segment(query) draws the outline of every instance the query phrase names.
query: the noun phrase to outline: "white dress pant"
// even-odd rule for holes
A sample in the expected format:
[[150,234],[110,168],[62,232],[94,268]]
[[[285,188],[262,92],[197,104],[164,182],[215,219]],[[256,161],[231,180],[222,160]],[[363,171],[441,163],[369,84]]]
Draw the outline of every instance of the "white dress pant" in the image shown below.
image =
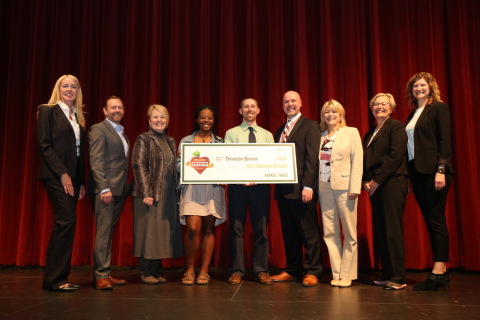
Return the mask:
[[[357,223],[357,199],[353,200],[348,200],[348,190],[332,190],[330,182],[319,182],[319,200],[321,209],[324,234],[324,240],[328,249],[331,264],[333,279],[353,280],[357,279],[358,258],[357,231],[356,227]],[[342,245],[342,230],[344,239]]]

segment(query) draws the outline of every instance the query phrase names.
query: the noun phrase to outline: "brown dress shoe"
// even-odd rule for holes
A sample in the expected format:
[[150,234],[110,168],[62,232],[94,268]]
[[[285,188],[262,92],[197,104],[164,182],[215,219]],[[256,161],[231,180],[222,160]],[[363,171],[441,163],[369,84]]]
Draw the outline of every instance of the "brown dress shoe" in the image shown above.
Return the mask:
[[239,275],[241,274],[235,272],[235,273],[232,274],[228,280],[228,283],[232,285],[236,285],[240,283],[242,280],[242,275]]
[[124,285],[128,282],[126,280],[113,277],[114,276],[109,276],[108,279],[111,283],[111,284],[115,286],[120,285]]
[[271,285],[273,282],[269,274],[267,273],[259,273],[257,276],[257,280],[259,283],[267,285]]
[[302,282],[302,286],[307,287],[313,287],[318,285],[318,279],[314,275],[308,274],[304,276]]
[[101,290],[112,290],[113,288],[112,284],[108,278],[104,278],[96,280],[96,289]]
[[271,280],[273,280],[273,282],[287,282],[296,280],[296,278],[285,272],[281,272],[281,273],[277,275],[271,276]]

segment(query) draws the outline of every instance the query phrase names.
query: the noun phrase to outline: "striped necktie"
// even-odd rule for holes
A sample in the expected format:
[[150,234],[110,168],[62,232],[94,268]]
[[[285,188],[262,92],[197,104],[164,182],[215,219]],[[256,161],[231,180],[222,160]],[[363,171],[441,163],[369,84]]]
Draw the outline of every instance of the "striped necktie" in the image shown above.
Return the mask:
[[287,139],[288,136],[296,121],[287,121],[287,123],[286,124],[280,140],[280,143],[286,143]]

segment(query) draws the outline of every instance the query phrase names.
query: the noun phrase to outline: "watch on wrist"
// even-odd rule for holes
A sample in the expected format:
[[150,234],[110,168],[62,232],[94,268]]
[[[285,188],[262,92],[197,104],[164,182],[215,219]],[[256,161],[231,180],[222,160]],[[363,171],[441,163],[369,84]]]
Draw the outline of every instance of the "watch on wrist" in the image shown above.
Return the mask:
[[443,165],[439,165],[437,168],[437,173],[444,174],[445,174],[445,166]]

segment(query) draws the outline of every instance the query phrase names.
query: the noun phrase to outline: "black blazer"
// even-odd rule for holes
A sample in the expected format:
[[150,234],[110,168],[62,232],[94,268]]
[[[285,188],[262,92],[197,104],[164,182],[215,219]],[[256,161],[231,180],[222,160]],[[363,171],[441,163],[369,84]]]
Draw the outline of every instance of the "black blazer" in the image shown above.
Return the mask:
[[[435,174],[438,164],[445,164],[448,172],[453,173],[452,161],[451,138],[451,126],[450,113],[448,105],[442,102],[435,102],[426,106],[416,123],[414,131],[414,145],[415,167],[418,172],[424,174]],[[412,111],[407,120],[407,125],[411,120],[414,113]]]
[[80,125],[80,156],[77,158],[76,138],[72,126],[59,105],[51,106],[41,105],[38,110],[36,134],[37,132],[37,146],[41,155],[41,162],[39,174],[39,179],[59,179],[63,173],[67,173],[72,178],[76,177],[79,183],[84,185],[84,149],[85,135],[84,128]]
[[[304,186],[314,189],[313,195],[315,199],[317,192],[319,161],[318,159],[321,133],[320,132],[319,124],[315,121],[300,116],[290,133],[287,139],[287,143],[295,143],[298,180],[298,184],[277,184],[275,188],[275,194],[283,196],[288,199],[301,199],[301,193]],[[275,141],[279,142],[286,123],[276,130]]]
[[408,159],[407,148],[407,143],[408,139],[405,129],[405,125],[400,121],[388,118],[373,139],[369,146],[368,145],[375,129],[375,127],[368,131],[363,139],[364,157],[364,168],[362,181],[368,181],[373,180],[382,186],[389,178],[395,175],[403,175],[408,176],[408,170],[407,163]]

